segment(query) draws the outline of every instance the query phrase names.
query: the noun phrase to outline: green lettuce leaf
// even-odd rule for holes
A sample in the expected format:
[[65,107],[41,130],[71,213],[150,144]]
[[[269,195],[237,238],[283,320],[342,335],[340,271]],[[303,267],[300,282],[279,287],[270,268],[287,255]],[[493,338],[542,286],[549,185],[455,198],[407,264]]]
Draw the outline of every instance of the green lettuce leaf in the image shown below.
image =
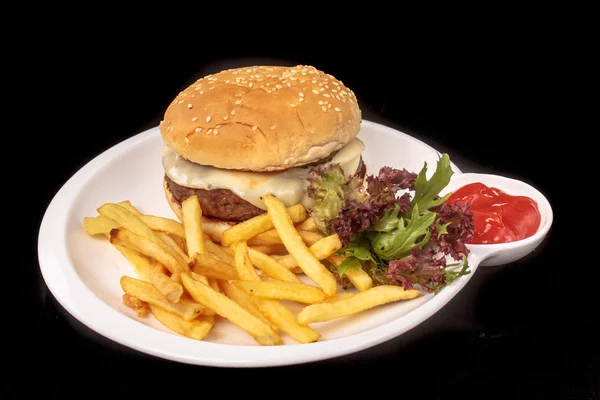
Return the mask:
[[430,227],[434,222],[437,216],[436,213],[428,211],[421,215],[419,212],[419,206],[415,204],[409,221],[403,218],[399,219],[397,227],[388,232],[381,232],[372,237],[371,241],[372,249],[381,259],[388,260],[398,259],[407,256],[414,247],[421,247],[427,243],[431,234]]
[[448,184],[453,174],[450,164],[450,159],[448,154],[444,153],[438,160],[436,169],[430,180],[426,179],[427,167],[427,162],[423,167],[416,178],[414,186],[414,195],[411,204],[411,209],[417,207],[421,210],[428,210],[441,204],[452,194],[450,193],[441,198],[437,198],[439,194]]

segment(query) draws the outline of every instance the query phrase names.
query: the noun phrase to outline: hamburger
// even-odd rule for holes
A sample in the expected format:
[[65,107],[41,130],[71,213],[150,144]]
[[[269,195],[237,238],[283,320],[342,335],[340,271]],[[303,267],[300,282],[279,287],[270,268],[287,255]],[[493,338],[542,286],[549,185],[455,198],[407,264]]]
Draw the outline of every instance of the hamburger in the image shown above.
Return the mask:
[[271,193],[288,206],[303,204],[310,212],[313,202],[306,194],[308,172],[312,167],[328,163],[339,163],[348,178],[362,166],[361,152],[365,145],[356,137],[360,129],[361,111],[353,91],[331,75],[310,66],[299,65],[294,67],[276,66],[253,66],[225,70],[199,79],[177,95],[167,108],[159,127],[165,145],[162,160],[164,171],[164,191],[171,209],[181,219],[181,202],[196,194],[202,209],[204,230],[216,241],[220,241],[221,233],[230,226],[266,212],[261,196]]

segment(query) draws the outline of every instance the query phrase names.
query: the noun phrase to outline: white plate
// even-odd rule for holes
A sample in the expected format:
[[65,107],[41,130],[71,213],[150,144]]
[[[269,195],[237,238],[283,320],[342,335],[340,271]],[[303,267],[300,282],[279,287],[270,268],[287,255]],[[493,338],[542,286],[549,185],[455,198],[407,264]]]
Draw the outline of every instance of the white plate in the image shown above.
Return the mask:
[[[400,335],[424,321],[438,311],[466,285],[478,267],[476,258],[471,264],[472,273],[457,280],[436,295],[428,294],[417,299],[382,306],[354,316],[312,325],[323,336],[319,342],[308,344],[299,344],[286,337],[284,346],[260,347],[246,332],[224,320],[218,322],[203,342],[188,339],[167,329],[151,316],[141,319],[121,302],[122,292],[118,281],[122,275],[135,276],[126,259],[103,238],[90,237],[84,232],[82,222],[84,217],[97,215],[96,209],[103,203],[130,200],[141,212],[175,218],[165,199],[162,187],[163,171],[161,162],[162,142],[158,128],[153,128],[115,146],[94,159],[74,175],[58,192],[46,211],[39,233],[38,253],[42,274],[51,292],[65,309],[85,325],[108,338],[126,346],[163,358],[191,364],[230,367],[249,367],[287,365],[326,359],[347,354],[368,348]],[[439,154],[436,150],[416,139],[390,128],[364,120],[359,136],[366,146],[363,156],[369,172],[373,174],[386,165],[418,172],[427,161],[430,175],[434,170]],[[461,171],[453,165],[457,175]]]

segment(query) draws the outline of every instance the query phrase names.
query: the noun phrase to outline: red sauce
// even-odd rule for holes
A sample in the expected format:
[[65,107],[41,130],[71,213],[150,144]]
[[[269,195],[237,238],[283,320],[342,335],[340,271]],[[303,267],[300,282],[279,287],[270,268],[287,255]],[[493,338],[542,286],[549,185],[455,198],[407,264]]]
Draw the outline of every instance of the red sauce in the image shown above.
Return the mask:
[[470,204],[469,210],[473,213],[475,230],[473,237],[468,243],[475,244],[491,244],[512,242],[530,237],[537,232],[541,219],[537,203],[531,198],[524,196],[512,196],[496,188],[487,186],[481,183],[477,182],[462,187],[454,192],[446,202],[451,203]]

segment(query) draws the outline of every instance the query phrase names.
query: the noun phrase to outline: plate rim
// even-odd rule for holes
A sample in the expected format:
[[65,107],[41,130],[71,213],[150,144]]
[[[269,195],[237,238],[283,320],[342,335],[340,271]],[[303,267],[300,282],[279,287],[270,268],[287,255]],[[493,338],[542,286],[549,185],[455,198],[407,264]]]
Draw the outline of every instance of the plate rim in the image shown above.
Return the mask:
[[[174,333],[163,331],[139,322],[108,305],[91,290],[87,286],[79,276],[68,254],[66,243],[66,228],[57,234],[54,224],[62,222],[64,226],[72,204],[77,201],[78,195],[72,195],[70,189],[84,183],[100,172],[111,160],[158,133],[159,127],[155,126],[132,136],[108,148],[92,159],[71,176],[56,193],[46,208],[38,232],[38,262],[45,284],[58,303],[72,316],[88,328],[108,339],[132,349],[164,359],[190,364],[220,367],[270,367],[301,364],[335,358],[367,349],[402,335],[440,311],[469,281],[477,269],[479,263],[475,259],[470,265],[471,273],[455,281],[431,299],[399,318],[373,328],[347,336],[305,344],[293,343],[282,346],[262,346],[215,343],[194,340]],[[428,144],[404,132],[379,123],[363,119],[362,125],[400,135],[440,154],[440,152]],[[453,162],[452,167],[456,174],[463,173]],[[86,300],[81,307],[76,300],[81,296]],[[166,344],[161,346],[153,345],[153,341]]]

